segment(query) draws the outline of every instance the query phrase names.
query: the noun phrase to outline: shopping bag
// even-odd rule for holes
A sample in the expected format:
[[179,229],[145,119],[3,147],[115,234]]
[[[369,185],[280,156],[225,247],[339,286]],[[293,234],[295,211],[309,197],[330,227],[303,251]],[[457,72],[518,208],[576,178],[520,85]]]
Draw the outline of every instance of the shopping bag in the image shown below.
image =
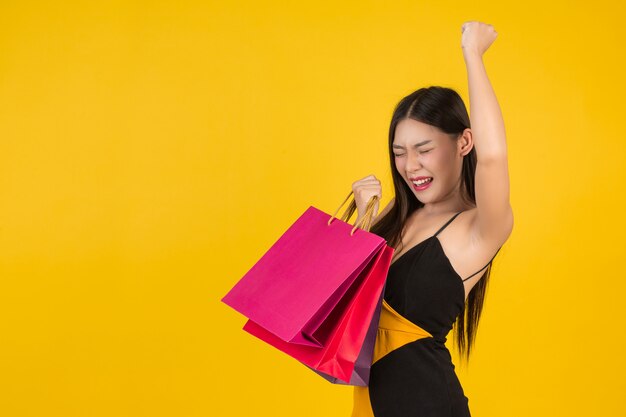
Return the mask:
[[[314,207],[310,206],[220,301],[223,302],[285,341],[309,346],[322,347],[326,335],[317,331],[324,320],[366,267],[387,243],[383,238],[335,218]],[[367,211],[362,220],[367,219]],[[370,202],[372,207],[374,198]]]
[[[371,265],[364,271],[362,279],[358,280],[329,316],[324,324],[333,328],[323,348],[305,346],[285,342],[251,320],[247,321],[243,329],[303,363],[331,382],[339,380],[348,385],[367,385],[373,356],[373,342],[370,337],[368,345],[364,351],[363,346],[367,335],[377,328],[388,265],[393,250],[386,245]],[[361,357],[360,367],[356,368],[358,358]],[[377,308],[379,312],[375,318]]]
[[381,296],[393,251],[381,237],[368,232],[373,215],[373,207],[377,197],[370,200],[361,224],[350,225],[346,222],[355,209],[354,200],[340,221],[335,215],[352,194],[351,192],[332,217],[311,205],[246,274],[221,300],[250,319],[243,329],[295,357],[307,365],[328,374],[329,378],[339,378],[348,383],[353,379],[352,374],[359,355],[367,356],[370,348],[362,349],[366,336],[371,329],[375,313],[381,302]]

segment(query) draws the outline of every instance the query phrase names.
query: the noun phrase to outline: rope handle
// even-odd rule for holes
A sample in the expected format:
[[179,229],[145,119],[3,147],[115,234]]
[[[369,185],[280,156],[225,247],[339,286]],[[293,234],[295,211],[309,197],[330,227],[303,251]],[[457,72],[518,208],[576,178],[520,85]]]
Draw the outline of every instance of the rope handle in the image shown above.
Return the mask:
[[[377,195],[374,195],[368,202],[365,212],[361,220],[356,223],[355,224],[350,234],[352,236],[357,228],[360,226],[364,230],[369,232],[371,227],[374,215],[374,208],[375,204],[379,199]],[[341,218],[346,223],[353,213],[356,208],[355,198],[353,198],[350,203],[348,207],[344,213]],[[328,225],[330,225],[333,219],[336,218],[336,215],[343,206],[350,198],[353,194],[353,191],[350,192],[346,198],[337,209],[328,221]]]

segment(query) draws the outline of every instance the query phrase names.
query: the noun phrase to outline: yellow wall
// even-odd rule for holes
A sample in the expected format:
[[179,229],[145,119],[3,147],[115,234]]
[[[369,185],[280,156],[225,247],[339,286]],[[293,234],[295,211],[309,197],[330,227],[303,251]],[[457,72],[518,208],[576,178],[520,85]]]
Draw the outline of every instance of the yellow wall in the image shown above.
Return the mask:
[[617,2],[531,2],[522,3],[482,2],[239,2],[3,2],[0,8],[0,416],[348,416],[353,389],[330,384],[297,362],[241,330],[245,319],[219,300],[310,204],[331,213],[349,192],[352,181],[373,173],[383,181],[383,202],[392,197],[386,151],[387,131],[393,107],[401,97],[424,85],[444,85],[457,89],[468,103],[465,68],[460,48],[461,24],[468,19],[492,23],[500,35],[484,58],[504,114],[510,155],[511,193],[516,222],[513,234],[495,262],[476,347],[468,368],[456,365],[474,416],[625,416],[626,335],[623,308],[626,278],[622,272],[626,230],[623,213],[626,146],[624,136],[624,11]]

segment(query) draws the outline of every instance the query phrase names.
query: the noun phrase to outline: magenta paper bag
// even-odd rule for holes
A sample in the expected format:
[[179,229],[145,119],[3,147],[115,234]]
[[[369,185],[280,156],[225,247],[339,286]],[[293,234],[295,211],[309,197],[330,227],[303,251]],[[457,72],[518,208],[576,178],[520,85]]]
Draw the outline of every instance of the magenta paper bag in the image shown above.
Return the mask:
[[[278,338],[286,342],[319,349],[325,344],[339,323],[334,321],[329,325],[322,325],[340,301],[367,267],[386,246],[385,240],[381,237],[340,220],[314,207],[310,206],[221,300]],[[368,204],[368,209],[362,220],[365,224],[371,222],[375,196]],[[342,205],[351,197],[352,191]]]
[[[382,303],[383,290],[393,252],[392,248],[384,245],[382,249],[355,282],[325,321],[322,326],[331,329],[327,341],[322,348],[304,346],[283,341],[259,325],[250,320],[244,326],[244,330],[293,357],[333,382],[330,378],[336,378],[349,385],[354,380],[359,386],[363,383],[361,375],[365,376],[369,381],[369,371],[373,354],[373,344],[362,350],[368,331],[374,326],[377,330],[378,320],[375,316],[376,311]],[[360,365],[364,365],[366,370],[357,369],[357,377],[353,379],[356,362],[362,356]]]

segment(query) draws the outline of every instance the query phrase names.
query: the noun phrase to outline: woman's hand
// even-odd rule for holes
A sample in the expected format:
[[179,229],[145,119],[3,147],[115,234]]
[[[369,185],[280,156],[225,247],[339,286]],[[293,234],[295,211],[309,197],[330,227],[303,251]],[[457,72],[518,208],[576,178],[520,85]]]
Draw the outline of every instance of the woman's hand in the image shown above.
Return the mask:
[[477,54],[480,58],[484,53],[495,40],[497,36],[497,33],[492,25],[476,21],[469,21],[462,24],[462,36],[461,45],[464,55],[471,54]]
[[382,189],[380,181],[373,175],[370,175],[353,183],[352,188],[357,208],[357,223],[365,214],[367,204],[373,196],[378,196],[378,201],[375,203],[372,218],[376,217],[378,211],[380,199],[382,198]]

